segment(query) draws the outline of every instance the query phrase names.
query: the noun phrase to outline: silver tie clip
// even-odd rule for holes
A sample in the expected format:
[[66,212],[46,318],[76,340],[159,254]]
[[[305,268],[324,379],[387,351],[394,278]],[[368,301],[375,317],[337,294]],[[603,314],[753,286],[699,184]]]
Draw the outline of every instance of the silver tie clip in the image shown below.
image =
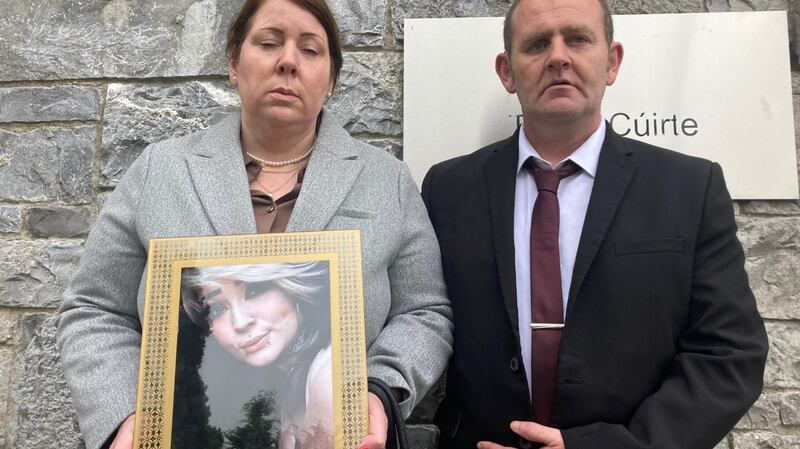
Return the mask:
[[531,323],[530,325],[532,330],[547,329],[561,329],[565,326],[564,325],[563,323]]

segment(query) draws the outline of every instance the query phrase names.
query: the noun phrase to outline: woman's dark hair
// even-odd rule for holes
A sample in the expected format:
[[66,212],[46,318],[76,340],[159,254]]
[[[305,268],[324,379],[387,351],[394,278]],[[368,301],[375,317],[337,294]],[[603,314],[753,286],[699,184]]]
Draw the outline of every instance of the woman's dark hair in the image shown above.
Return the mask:
[[[335,87],[338,80],[339,74],[343,65],[343,58],[338,26],[332,13],[324,0],[289,0],[310,13],[318,20],[325,30],[328,41],[329,52],[331,60],[331,78]],[[238,60],[241,49],[247,35],[251,28],[253,19],[260,7],[266,0],[246,0],[239,13],[232,22],[228,31],[226,49],[226,55],[229,61]]]

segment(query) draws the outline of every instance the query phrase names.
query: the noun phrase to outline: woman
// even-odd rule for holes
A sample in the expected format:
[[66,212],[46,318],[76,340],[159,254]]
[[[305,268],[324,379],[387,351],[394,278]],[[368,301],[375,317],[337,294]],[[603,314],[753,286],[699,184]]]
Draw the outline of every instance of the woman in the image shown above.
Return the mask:
[[181,285],[183,307],[189,317],[202,329],[211,333],[217,343],[234,358],[252,367],[276,366],[281,376],[265,376],[263,372],[256,376],[261,387],[277,391],[281,423],[280,448],[307,447],[303,444],[304,436],[321,431],[332,443],[333,427],[333,410],[332,361],[330,323],[329,271],[326,262],[303,262],[203,267],[184,270]]
[[[322,106],[334,87],[343,61],[336,24],[324,0],[247,0],[230,29],[227,50],[231,83],[239,89],[242,110],[204,131],[152,145],[134,162],[106,204],[87,240],[79,270],[72,280],[61,308],[58,339],[64,370],[88,449],[95,449],[110,441],[114,449],[131,447],[136,393],[147,244],[151,238],[265,232],[357,229],[361,230],[368,374],[393,387],[405,416],[441,373],[452,350],[451,310],[445,295],[438,244],[418,192],[405,165],[386,154],[351,138]],[[362,445],[371,448],[384,447],[387,419],[379,399],[369,394],[370,429]]]

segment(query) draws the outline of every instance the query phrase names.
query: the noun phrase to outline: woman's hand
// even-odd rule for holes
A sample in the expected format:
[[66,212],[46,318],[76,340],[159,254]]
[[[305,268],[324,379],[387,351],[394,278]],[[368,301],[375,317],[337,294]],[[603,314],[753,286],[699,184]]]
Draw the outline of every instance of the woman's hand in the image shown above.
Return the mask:
[[[534,422],[513,421],[510,425],[511,430],[525,439],[535,443],[539,443],[542,449],[566,449],[560,429],[547,427]],[[478,449],[513,449],[505,447],[492,442],[482,441],[477,444]]]
[[368,393],[368,405],[369,427],[368,433],[361,442],[358,449],[385,449],[388,429],[388,419],[381,401],[374,393]]
[[132,414],[126,418],[118,428],[117,433],[110,446],[109,449],[132,449],[133,445],[134,431],[135,414]]

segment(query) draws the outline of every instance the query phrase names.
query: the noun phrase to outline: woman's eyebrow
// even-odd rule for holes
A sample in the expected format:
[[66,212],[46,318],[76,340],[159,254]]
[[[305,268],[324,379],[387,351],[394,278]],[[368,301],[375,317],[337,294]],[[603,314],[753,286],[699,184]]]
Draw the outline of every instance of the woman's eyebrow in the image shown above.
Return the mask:
[[[264,32],[267,33],[271,32],[280,35],[285,35],[286,33],[284,30],[278,27],[269,26],[266,26],[253,30],[254,33]],[[315,32],[305,31],[300,33],[300,38],[306,38],[313,37],[318,39],[322,39],[321,35]]]
[[285,32],[281,29],[276,27],[268,26],[264,26],[253,31],[256,32],[274,32],[274,33],[283,35]]
[[310,32],[303,32],[305,33],[301,33],[300,37],[306,39],[313,39],[323,41],[323,37],[316,33]]
[[222,289],[218,288],[209,292],[200,299],[207,302],[210,299],[212,299],[220,294],[221,294],[221,290]]

